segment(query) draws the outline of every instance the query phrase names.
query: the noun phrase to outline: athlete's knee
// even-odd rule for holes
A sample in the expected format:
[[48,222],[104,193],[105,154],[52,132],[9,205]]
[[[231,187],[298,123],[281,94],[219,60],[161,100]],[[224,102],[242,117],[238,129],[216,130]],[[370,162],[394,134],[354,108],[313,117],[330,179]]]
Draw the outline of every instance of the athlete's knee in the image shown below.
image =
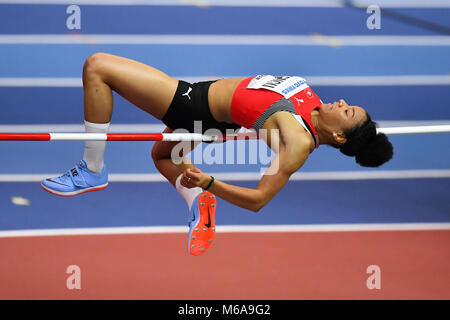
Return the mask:
[[92,80],[96,80],[101,79],[102,71],[104,67],[104,65],[108,58],[108,54],[100,52],[91,55],[87,58],[84,64],[83,69],[83,80],[84,82]]
[[165,155],[161,152],[161,149],[158,142],[156,142],[153,147],[151,153],[152,158],[154,162],[155,163],[160,160],[167,158],[167,157],[163,156]]
[[159,155],[155,147],[155,145],[154,145],[151,151],[151,154],[153,162],[155,162],[160,159]]

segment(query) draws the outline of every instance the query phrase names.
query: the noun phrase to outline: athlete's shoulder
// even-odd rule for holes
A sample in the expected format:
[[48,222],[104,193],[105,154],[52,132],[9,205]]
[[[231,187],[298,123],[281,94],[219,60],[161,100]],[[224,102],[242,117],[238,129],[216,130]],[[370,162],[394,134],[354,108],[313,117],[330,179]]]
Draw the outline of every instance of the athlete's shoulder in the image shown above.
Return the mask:
[[297,150],[301,149],[305,149],[309,150],[309,153],[313,151],[315,147],[315,143],[310,133],[295,119],[295,115],[289,112],[280,112],[275,114],[274,120],[276,121],[276,125],[279,129],[282,141],[287,147],[296,149]]
[[312,153],[315,149],[315,142],[311,135],[303,128],[300,125],[298,129],[291,136],[288,143],[288,147],[299,152],[307,152],[308,154]]
[[314,144],[311,138],[305,133],[299,131],[295,134],[290,136],[287,140],[282,147],[280,145],[280,169],[286,172],[291,174],[297,171],[305,162],[314,148]]

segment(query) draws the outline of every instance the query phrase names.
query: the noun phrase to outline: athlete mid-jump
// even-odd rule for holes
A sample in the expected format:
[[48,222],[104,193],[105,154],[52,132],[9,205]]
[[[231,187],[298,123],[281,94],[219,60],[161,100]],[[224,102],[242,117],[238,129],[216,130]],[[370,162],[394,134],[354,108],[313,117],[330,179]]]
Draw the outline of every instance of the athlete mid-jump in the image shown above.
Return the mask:
[[[269,131],[278,130],[279,135],[275,142],[268,137],[266,141],[271,148],[277,143],[277,170],[263,176],[255,189],[239,187],[217,180],[196,168],[186,159],[181,163],[175,163],[171,158],[172,149],[178,142],[156,142],[151,153],[156,167],[186,200],[191,214],[190,230],[188,237],[188,249],[191,254],[198,255],[204,253],[212,244],[215,234],[214,216],[217,196],[237,206],[254,211],[260,210],[282,189],[292,174],[302,167],[311,152],[320,145],[330,145],[340,150],[343,154],[354,157],[361,166],[377,167],[392,158],[393,148],[386,135],[376,132],[376,125],[362,107],[347,104],[344,100],[324,104],[303,78],[292,76],[273,77],[268,75],[244,78],[230,78],[191,84],[171,77],[153,67],[125,58],[103,53],[95,53],[86,60],[83,71],[85,128],[88,133],[107,133],[113,110],[113,90],[133,104],[160,120],[168,127],[163,132],[169,132],[182,128],[194,133],[194,121],[202,121],[202,130],[217,129],[224,133],[228,129],[244,128]],[[104,161],[105,141],[86,141],[83,159],[77,165],[62,176],[42,180],[42,187],[49,192],[62,196],[70,196],[106,188],[108,184],[108,176]],[[183,148],[183,152],[189,151],[196,146],[192,142],[190,150]]]

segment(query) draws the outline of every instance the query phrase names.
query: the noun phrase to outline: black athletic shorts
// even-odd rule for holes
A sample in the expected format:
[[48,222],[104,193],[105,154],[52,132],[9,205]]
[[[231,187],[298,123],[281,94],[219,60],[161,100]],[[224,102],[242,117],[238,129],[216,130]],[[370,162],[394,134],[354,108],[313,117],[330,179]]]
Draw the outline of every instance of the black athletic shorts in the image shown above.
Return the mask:
[[[162,119],[163,123],[172,130],[181,129],[185,129],[191,133],[200,133],[204,134],[207,129],[216,129],[225,134],[227,129],[231,129],[235,130],[240,128],[241,126],[233,123],[219,122],[214,119],[210,111],[208,100],[208,93],[210,85],[216,81],[209,81],[193,83],[193,84],[180,80],[179,81],[178,86],[170,107]],[[196,131],[195,129],[199,129],[199,123],[197,123],[197,127],[194,127],[194,121],[201,121],[201,130]]]

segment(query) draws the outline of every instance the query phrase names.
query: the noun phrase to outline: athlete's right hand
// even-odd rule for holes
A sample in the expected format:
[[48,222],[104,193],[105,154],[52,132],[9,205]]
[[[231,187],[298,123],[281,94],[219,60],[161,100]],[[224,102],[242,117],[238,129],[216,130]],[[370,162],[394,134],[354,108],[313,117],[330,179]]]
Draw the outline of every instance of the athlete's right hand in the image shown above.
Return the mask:
[[185,170],[181,179],[180,182],[184,187],[189,188],[199,187],[204,188],[208,185],[211,179],[211,177],[207,174],[203,172],[199,169],[194,167],[195,168],[189,168]]

